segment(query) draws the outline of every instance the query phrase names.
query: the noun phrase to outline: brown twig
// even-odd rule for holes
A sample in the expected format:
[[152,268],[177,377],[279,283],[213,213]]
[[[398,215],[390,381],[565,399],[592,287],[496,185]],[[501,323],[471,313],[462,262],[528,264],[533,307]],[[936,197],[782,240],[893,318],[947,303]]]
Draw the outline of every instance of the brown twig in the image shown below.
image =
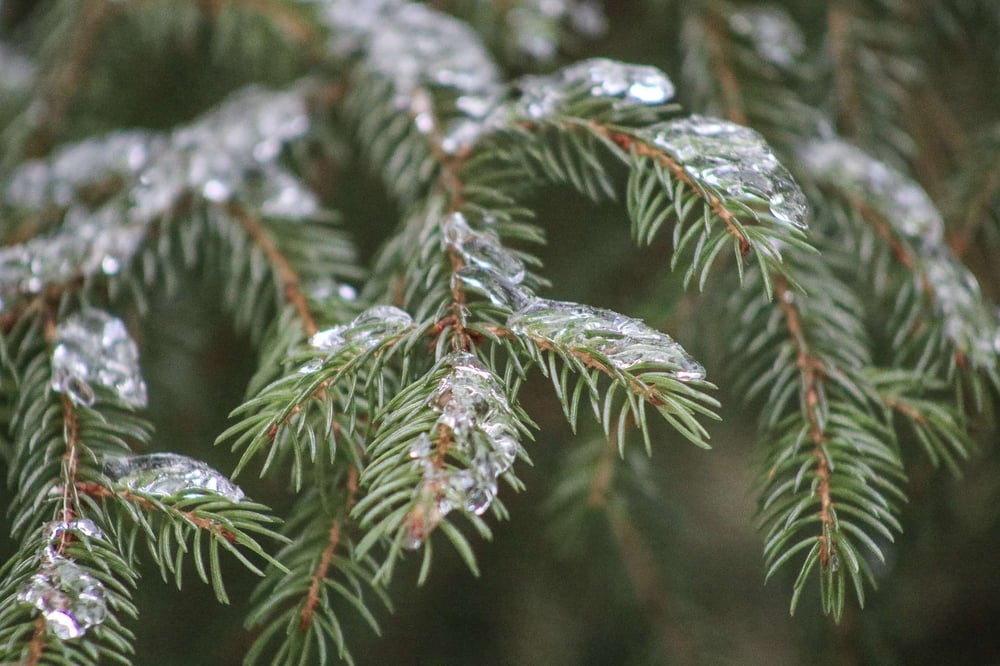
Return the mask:
[[843,136],[857,137],[861,126],[861,107],[853,71],[855,50],[851,42],[851,25],[853,16],[843,2],[836,0],[830,3],[827,15],[827,29],[830,52],[835,64],[834,70],[838,112],[838,129]]
[[[149,511],[159,511],[157,504],[144,497],[126,490],[115,490],[94,482],[75,482],[74,489],[78,492],[93,498],[109,498],[116,497]],[[236,534],[221,526],[217,521],[197,515],[194,511],[174,510],[197,528],[218,534],[231,543],[236,543],[237,539]]]
[[310,585],[300,615],[299,631],[304,632],[311,626],[316,608],[320,602],[320,589],[327,575],[335,554],[340,542],[342,531],[347,521],[347,517],[356,500],[359,474],[358,469],[352,466],[348,468],[347,485],[347,498],[343,511],[332,521],[328,534],[327,544],[312,575]]
[[797,352],[797,364],[799,368],[806,415],[809,425],[809,436],[813,446],[813,454],[817,462],[815,474],[818,480],[815,493],[820,499],[819,517],[822,525],[820,539],[822,543],[819,554],[820,563],[825,567],[836,550],[835,545],[826,539],[826,533],[833,530],[832,503],[830,488],[831,471],[825,453],[825,445],[827,438],[823,430],[819,412],[819,388],[825,377],[822,361],[812,355],[802,324],[799,311],[790,297],[792,293],[785,279],[778,279],[775,283],[775,297],[785,318],[787,327]]
[[296,311],[307,335],[314,335],[319,329],[306,300],[299,287],[300,281],[298,274],[282,251],[277,246],[268,231],[258,218],[252,214],[243,206],[237,203],[227,203],[224,209],[239,222],[253,241],[264,253],[275,272],[286,298]]

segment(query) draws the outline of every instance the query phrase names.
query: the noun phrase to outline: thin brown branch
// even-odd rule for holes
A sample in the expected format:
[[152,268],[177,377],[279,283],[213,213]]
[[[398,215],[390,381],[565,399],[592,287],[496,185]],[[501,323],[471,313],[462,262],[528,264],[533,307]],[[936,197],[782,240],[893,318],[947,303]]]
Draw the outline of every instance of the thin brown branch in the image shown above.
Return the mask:
[[43,656],[46,643],[47,627],[47,622],[43,616],[39,614],[34,623],[35,627],[30,641],[27,647],[27,654],[23,663],[26,666],[38,666]]
[[886,406],[904,415],[916,423],[922,424],[926,422],[926,418],[921,411],[902,401],[892,397],[883,397],[882,400]]
[[822,361],[812,355],[801,320],[799,311],[794,304],[794,299],[787,282],[782,278],[775,281],[775,297],[784,316],[788,330],[797,352],[797,364],[799,368],[806,415],[809,425],[809,436],[813,446],[813,454],[817,462],[815,474],[818,481],[815,492],[820,500],[819,516],[822,527],[819,538],[822,544],[819,555],[820,562],[825,567],[835,552],[835,545],[826,539],[826,534],[833,530],[832,503],[830,487],[831,472],[825,453],[826,437],[819,414],[820,385],[825,379]]
[[316,608],[320,602],[320,590],[323,583],[326,579],[335,554],[340,542],[342,531],[347,521],[347,517],[356,500],[359,474],[358,469],[352,466],[348,470],[346,487],[347,491],[347,497],[344,508],[332,522],[328,534],[327,544],[312,575],[310,585],[300,615],[299,631],[306,632],[312,624]]
[[278,247],[261,221],[244,207],[237,203],[227,203],[224,209],[239,222],[253,241],[265,255],[276,274],[286,299],[296,311],[307,335],[314,335],[319,329],[306,300],[299,287],[300,281],[298,274],[282,251]]
[[[148,511],[154,512],[161,511],[160,506],[146,498],[126,490],[115,490],[94,482],[77,482],[73,485],[75,491],[94,498],[109,498],[116,497]],[[198,528],[220,535],[231,543],[235,543],[237,539],[236,534],[221,526],[217,521],[197,515],[197,512],[173,509],[173,511]]]
[[617,455],[617,447],[610,437],[601,451],[596,472],[591,482],[588,494],[587,503],[588,507],[607,509],[607,499],[614,473],[614,468]]

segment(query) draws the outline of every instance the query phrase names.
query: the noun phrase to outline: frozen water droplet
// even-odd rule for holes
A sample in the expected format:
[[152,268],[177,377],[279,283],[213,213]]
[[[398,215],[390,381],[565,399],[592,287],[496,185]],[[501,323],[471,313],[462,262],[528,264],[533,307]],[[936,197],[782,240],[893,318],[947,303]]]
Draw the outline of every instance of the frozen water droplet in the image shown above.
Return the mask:
[[106,256],[101,261],[101,270],[106,275],[115,275],[119,273],[121,268],[120,262],[116,257],[110,256]]
[[211,179],[206,182],[202,189],[202,193],[205,199],[213,202],[220,203],[227,201],[231,195],[231,190],[229,186],[221,180],[215,179]]
[[803,193],[786,168],[779,162],[762,136],[752,129],[724,120],[697,115],[653,125],[649,129],[653,142],[680,162],[688,173],[699,182],[706,184],[732,197],[760,199],[768,205],[772,216],[782,222],[805,230],[808,207]]
[[313,358],[299,368],[298,373],[304,375],[313,374],[322,368],[323,364],[323,360],[319,358]]
[[798,162],[804,173],[820,185],[833,188],[851,197],[860,199],[868,205],[909,242],[919,247],[934,248],[941,245],[944,231],[944,225],[941,215],[923,188],[913,180],[859,148],[839,139],[809,141],[801,146],[797,153]]
[[463,214],[459,212],[452,212],[442,222],[442,237],[445,248],[458,254],[466,264],[488,271],[492,271],[512,284],[519,284],[525,278],[525,268],[523,262],[501,244],[498,236],[491,232],[474,231],[468,224]]
[[47,628],[63,641],[81,637],[91,628],[102,623],[106,617],[107,609],[104,586],[99,580],[88,573],[71,559],[59,557],[53,561],[44,564],[18,593],[17,602],[29,604],[38,610],[45,619]]
[[382,305],[372,307],[358,315],[351,323],[338,326],[318,332],[310,338],[310,344],[315,348],[335,353],[341,348],[347,345],[364,350],[372,349],[391,336],[400,334],[413,325],[412,319],[408,313],[393,306]]
[[343,284],[338,287],[337,292],[339,297],[345,301],[352,302],[357,299],[357,292],[355,288],[350,285]]
[[537,298],[508,317],[507,326],[513,333],[543,340],[562,347],[593,349],[606,357],[619,370],[630,370],[641,365],[658,366],[682,381],[700,380],[705,377],[704,369],[676,342],[669,336],[651,328],[639,320],[611,311],[575,303]]
[[97,525],[90,519],[77,519],[70,521],[53,521],[45,524],[43,531],[45,539],[50,542],[60,538],[64,532],[71,532],[91,538],[98,539],[104,539],[103,533]]
[[234,502],[240,502],[244,496],[243,490],[231,482],[228,478],[205,463],[182,455],[167,453],[154,453],[106,459],[104,465],[105,474],[118,484],[133,490],[156,496],[169,496],[185,491],[210,491],[221,495]]
[[539,120],[557,113],[562,104],[578,96],[578,91],[583,87],[592,97],[613,99],[616,109],[661,105],[671,100],[675,93],[674,85],[667,75],[657,68],[620,62],[601,58],[594,58],[571,65],[552,75],[523,77],[518,83],[522,93],[518,108],[521,114]]
[[454,273],[454,278],[457,283],[488,298],[494,306],[512,310],[517,309],[529,302],[532,296],[527,290],[512,282],[496,272],[473,266],[465,266]]
[[137,347],[121,321],[100,310],[89,308],[69,317],[57,327],[52,362],[52,389],[65,393],[78,404],[89,405],[94,402],[93,383],[110,388],[120,400],[133,407],[145,407],[147,403],[147,389],[139,371]]
[[451,368],[430,398],[431,407],[442,413],[439,422],[453,431],[458,447],[467,448],[470,434],[494,413],[507,414],[510,409],[502,388],[492,373],[473,355],[466,352],[455,352],[446,357],[443,363]]
[[801,30],[786,10],[777,6],[745,7],[733,12],[729,18],[729,25],[735,33],[747,39],[760,56],[766,61],[781,67],[790,67],[805,54],[805,40]]

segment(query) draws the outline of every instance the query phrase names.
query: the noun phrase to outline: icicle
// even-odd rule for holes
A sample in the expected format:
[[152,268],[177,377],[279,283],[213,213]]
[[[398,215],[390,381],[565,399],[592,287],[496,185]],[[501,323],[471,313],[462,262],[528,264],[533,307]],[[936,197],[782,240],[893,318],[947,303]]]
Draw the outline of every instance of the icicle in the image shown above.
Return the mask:
[[91,406],[95,399],[92,384],[99,384],[112,390],[121,401],[133,407],[146,407],[148,391],[139,371],[137,346],[130,337],[122,321],[100,310],[89,308],[67,318],[56,328],[55,347],[52,357],[52,389],[66,394],[77,404]]
[[91,628],[102,623],[107,615],[107,605],[105,588],[99,580],[88,573],[71,559],[58,557],[44,563],[17,595],[17,602],[28,604],[40,611],[45,620],[47,629],[62,640],[76,639],[82,636]]
[[382,305],[370,308],[359,315],[350,323],[319,331],[310,338],[310,344],[313,348],[335,353],[341,348],[348,345],[366,351],[377,346],[389,337],[400,334],[413,325],[413,321],[409,314],[402,310],[393,306]]
[[537,298],[508,317],[507,326],[515,334],[541,339],[558,346],[582,349],[593,349],[603,355],[618,369],[629,370],[639,365],[666,366],[681,381],[701,380],[705,375],[704,369],[671,337],[649,327],[641,321],[609,310],[601,309],[575,303]]
[[233,502],[240,502],[244,496],[242,489],[233,483],[228,478],[205,463],[186,456],[170,453],[154,453],[143,455],[136,455],[106,459],[104,463],[104,473],[117,484],[136,491],[157,496],[169,496],[185,491],[209,491],[223,496]]
[[422,468],[423,475],[416,507],[410,513],[404,526],[404,545],[412,549],[419,548],[425,538],[448,513],[458,507],[477,516],[485,513],[496,497],[498,478],[511,467],[519,451],[513,412],[498,380],[474,355],[466,352],[454,352],[443,359],[441,364],[449,368],[429,400],[429,406],[441,414],[431,431],[435,436],[443,426],[450,433],[453,451],[460,459],[472,463],[468,468],[456,468],[433,459],[434,443],[427,433],[421,434],[411,446],[407,456]]
[[453,275],[455,282],[487,297],[493,305],[508,309],[517,309],[529,301],[532,297],[529,291],[511,282],[497,272],[484,269],[474,266],[465,266]]
[[468,449],[470,433],[481,426],[490,418],[508,414],[510,409],[501,387],[496,381],[491,371],[480,363],[474,355],[464,352],[456,352],[448,356],[443,362],[451,368],[429,400],[431,407],[442,413],[439,423],[445,425],[454,433],[457,445],[463,449]]
[[808,141],[797,152],[799,165],[808,177],[824,187],[831,187],[864,202],[915,246],[931,249],[941,246],[944,232],[944,225],[940,214],[928,195],[916,182],[857,147],[838,139]]
[[558,113],[562,105],[576,97],[581,89],[585,89],[591,97],[613,99],[615,108],[623,109],[664,104],[673,98],[675,90],[672,82],[666,74],[654,67],[630,64],[602,58],[596,58],[579,62],[551,75],[523,77],[518,83],[522,93],[521,98],[516,106],[518,113],[534,119],[542,119]]
[[805,40],[801,30],[787,11],[781,7],[768,5],[743,8],[734,11],[729,17],[729,25],[736,34],[746,38],[757,52],[765,61],[780,67],[790,67],[800,60],[805,52]]
[[654,143],[675,158],[696,181],[709,185],[732,197],[761,199],[768,204],[771,214],[780,221],[805,230],[808,209],[804,194],[786,168],[781,165],[762,136],[754,130],[725,120],[697,115],[654,125],[648,131]]
[[472,230],[461,212],[453,212],[446,217],[442,224],[442,237],[445,248],[455,252],[468,264],[487,271],[491,271],[502,277],[512,284],[519,284],[525,278],[525,268],[523,262],[507,249],[502,246],[497,235],[489,232],[481,232]]

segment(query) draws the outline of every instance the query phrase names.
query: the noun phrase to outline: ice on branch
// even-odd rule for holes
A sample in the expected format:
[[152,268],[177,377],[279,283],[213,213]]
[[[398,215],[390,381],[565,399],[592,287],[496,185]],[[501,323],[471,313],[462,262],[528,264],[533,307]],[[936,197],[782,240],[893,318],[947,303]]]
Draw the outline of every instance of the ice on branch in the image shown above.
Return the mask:
[[93,385],[101,385],[111,390],[119,400],[135,408],[145,407],[147,403],[147,390],[139,368],[137,347],[122,321],[101,310],[89,308],[67,318],[56,329],[52,359],[52,389],[65,394],[76,404],[90,406],[96,401]]
[[102,623],[107,615],[106,593],[103,584],[70,558],[56,557],[42,563],[41,567],[17,595],[17,602],[31,605],[40,612],[45,621],[46,628],[61,640],[80,638],[91,628]]
[[729,25],[733,32],[747,40],[756,52],[767,62],[778,67],[788,68],[793,66],[802,59],[806,51],[805,39],[800,28],[786,10],[778,6],[762,5],[737,9],[729,15]]
[[442,235],[445,249],[455,252],[467,265],[498,274],[514,284],[520,284],[525,276],[525,268],[523,262],[500,243],[500,239],[495,233],[476,231],[471,228],[462,213],[455,212],[448,215],[442,223]]
[[605,98],[611,101],[615,109],[621,110],[633,107],[655,106],[664,104],[673,98],[675,91],[674,85],[667,75],[655,67],[636,65],[596,57],[573,64],[551,75],[523,77],[518,83],[522,95],[516,106],[515,113],[537,121],[558,114],[568,104],[578,99],[583,95],[595,98]]
[[382,305],[367,309],[355,318],[352,322],[319,331],[310,338],[310,345],[315,349],[327,352],[332,356],[344,348],[351,348],[361,353],[374,348],[390,337],[403,333],[413,325],[412,317],[406,312],[394,306]]
[[777,221],[803,229],[807,227],[808,208],[804,194],[787,169],[780,163],[763,137],[752,129],[724,120],[695,114],[688,117],[657,124],[646,130],[653,144],[663,149],[684,166],[685,171],[698,183],[710,186],[730,197],[738,199],[750,205],[760,201],[767,205],[771,214]]
[[883,224],[911,249],[919,290],[929,293],[944,335],[971,363],[974,368],[995,368],[1000,346],[996,321],[983,303],[981,288],[974,275],[953,256],[944,239],[944,223],[938,210],[922,187],[911,179],[860,149],[842,140],[833,139],[807,142],[799,151],[798,162],[805,173],[821,187],[838,193],[877,224]]
[[[476,515],[484,514],[496,497],[499,477],[511,468],[520,449],[517,437],[517,420],[499,381],[474,355],[466,352],[454,352],[443,359],[443,365],[449,369],[437,386],[429,401],[430,408],[440,414],[431,431],[420,435],[409,451],[409,457],[421,466],[423,475],[416,505],[405,520],[403,545],[410,549],[418,549],[429,534],[445,516],[457,507]],[[455,465],[445,463],[446,454],[456,461]]]
[[831,188],[869,207],[888,223],[908,242],[917,248],[936,248],[942,244],[944,223],[939,212],[922,187],[908,177],[857,147],[838,139],[808,141],[798,150],[798,164],[805,174],[821,186]]
[[668,369],[680,381],[702,380],[705,376],[704,368],[669,336],[651,328],[640,320],[611,311],[575,303],[538,298],[509,316],[507,326],[514,334],[562,348],[593,351],[604,357],[618,370],[631,370],[644,366],[655,366]]
[[227,477],[205,463],[182,455],[170,453],[154,453],[143,455],[137,455],[109,458],[104,461],[104,473],[117,485],[139,492],[155,496],[169,496],[184,492],[191,494],[202,494],[206,491],[220,495],[235,503],[244,499],[244,492]]

